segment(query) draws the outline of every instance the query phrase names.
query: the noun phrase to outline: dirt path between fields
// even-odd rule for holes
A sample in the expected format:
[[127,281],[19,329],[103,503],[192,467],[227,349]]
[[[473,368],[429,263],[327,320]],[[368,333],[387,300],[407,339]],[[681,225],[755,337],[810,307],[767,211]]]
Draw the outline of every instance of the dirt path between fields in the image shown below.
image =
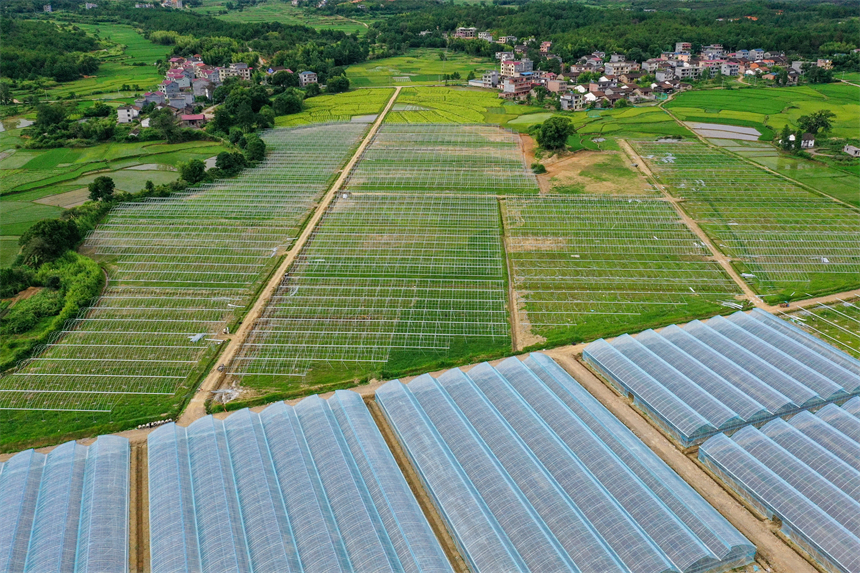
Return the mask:
[[697,464],[682,453],[664,436],[622,398],[615,393],[575,358],[571,347],[545,352],[553,358],[653,451],[726,518],[758,548],[759,555],[770,564],[773,570],[782,573],[817,573],[816,569],[774,534],[770,522],[761,520],[752,514],[720,485],[704,472]]
[[713,243],[709,237],[692,217],[691,218],[680,205],[680,200],[673,196],[666,190],[665,186],[660,184],[644,161],[624,139],[617,139],[618,144],[654,186],[661,192],[664,197],[673,207],[686,225],[709,249],[713,258],[726,272],[739,287],[748,301],[760,308],[765,309],[769,307],[751,288],[740,276],[731,264],[730,258],[723,254]]
[[378,130],[398,96],[402,88],[397,87],[383,111],[379,115],[346,166],[342,169],[341,174],[320,202],[301,234],[293,243],[289,252],[260,295],[236,332],[230,336],[225,349],[210,372],[204,380],[178,420],[182,425],[186,425],[206,415],[205,404],[212,391],[216,390],[223,381],[228,368],[219,369],[220,364],[228,366],[241,348],[270,299],[280,284],[284,276],[310,237],[328,207],[345,182],[349,174]]

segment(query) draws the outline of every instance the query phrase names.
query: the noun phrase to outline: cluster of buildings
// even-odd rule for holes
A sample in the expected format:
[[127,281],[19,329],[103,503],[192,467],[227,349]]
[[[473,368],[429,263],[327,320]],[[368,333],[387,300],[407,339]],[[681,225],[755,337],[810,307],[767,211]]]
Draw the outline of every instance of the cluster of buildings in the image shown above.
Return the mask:
[[[515,45],[514,50],[496,52],[495,57],[500,63],[499,71],[487,71],[480,79],[470,80],[470,86],[499,89],[501,97],[507,99],[525,99],[539,85],[560,96],[563,109],[583,109],[592,104],[599,107],[612,107],[620,100],[635,102],[655,99],[659,96],[690,88],[688,82],[721,74],[727,76],[754,76],[773,81],[777,77],[773,67],[778,66],[787,71],[788,83],[796,83],[806,65],[811,64],[826,69],[833,68],[830,60],[819,59],[815,62],[788,61],[784,54],[767,52],[761,49],[741,50],[730,53],[719,44],[704,46],[697,55],[693,55],[691,42],[677,42],[673,52],[667,52],[641,63],[629,60],[624,55],[596,52],[581,58],[561,74],[536,70],[532,61],[525,56],[529,45],[535,38],[526,39],[525,44],[516,45],[517,37],[505,36],[498,39],[499,43]],[[476,32],[476,28],[458,28],[453,37],[492,40],[492,34]],[[547,59],[554,58],[561,62],[561,58],[551,53],[552,42],[545,41],[540,43],[540,51]],[[654,77],[647,85],[640,85],[645,76]],[[589,79],[586,83],[578,81],[585,73]]]
[[[304,88],[311,84],[318,84],[318,74],[311,71],[298,72],[298,82],[300,87]],[[274,67],[271,67],[265,72],[270,76],[280,72],[285,72],[291,74],[295,73],[292,70],[282,66],[278,66]]]
[[[500,91],[500,97],[506,99],[524,99],[538,87],[559,95],[562,110],[580,110],[592,105],[598,107],[612,107],[621,99],[631,102],[656,99],[659,94],[667,94],[690,87],[677,80],[658,81],[645,86],[636,83],[645,75],[638,62],[629,61],[622,55],[614,54],[605,62],[606,55],[600,52],[582,58],[569,68],[569,74],[535,70],[533,61],[524,57],[516,59],[517,53],[500,52],[496,55],[500,62],[500,69],[486,72],[481,79],[472,80],[469,84],[476,87],[495,88]],[[588,71],[590,80],[577,85],[577,79]],[[548,53],[551,43],[545,42],[547,57],[557,57]],[[592,79],[598,74],[598,79]]]
[[191,127],[201,127],[205,122],[204,114],[194,114],[194,107],[196,98],[212,99],[215,90],[227,77],[237,77],[250,81],[252,68],[243,62],[233,63],[224,67],[215,67],[206,64],[199,54],[188,58],[174,57],[169,60],[169,68],[157,91],[146,93],[132,105],[119,107],[117,111],[118,123],[130,123],[136,120],[143,106],[155,102],[157,109],[168,108],[176,115],[184,125]]

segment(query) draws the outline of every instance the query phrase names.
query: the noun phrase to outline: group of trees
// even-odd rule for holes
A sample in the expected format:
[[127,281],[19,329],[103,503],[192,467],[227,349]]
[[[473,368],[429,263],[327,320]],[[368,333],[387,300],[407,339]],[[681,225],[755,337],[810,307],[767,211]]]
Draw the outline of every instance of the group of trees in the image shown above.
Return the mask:
[[92,74],[97,71],[99,64],[98,60],[88,53],[99,48],[97,40],[75,26],[60,26],[47,22],[6,18],[0,18],[0,35],[3,39],[0,51],[0,75],[12,79],[34,79],[40,76],[49,77],[59,82],[74,80],[85,74]]
[[[534,36],[540,39],[553,41],[553,52],[569,62],[596,50],[629,54],[630,58],[641,59],[659,56],[661,51],[673,48],[674,42],[684,40],[694,44],[694,49],[717,41],[730,49],[760,48],[811,57],[837,48],[856,47],[860,29],[854,8],[850,4],[814,3],[781,3],[777,5],[766,0],[732,3],[700,4],[693,10],[662,9],[651,12],[608,5],[598,9],[570,1],[544,2],[529,2],[515,9],[492,5],[468,5],[449,3],[415,6],[402,0],[393,0],[389,8],[394,9],[399,5],[412,11],[394,18],[381,19],[372,25],[367,37],[389,46],[437,48],[444,44],[442,33],[464,25],[523,38]],[[448,47],[476,55],[490,56],[501,47],[481,40],[451,40]],[[431,32],[422,36],[421,31]]]

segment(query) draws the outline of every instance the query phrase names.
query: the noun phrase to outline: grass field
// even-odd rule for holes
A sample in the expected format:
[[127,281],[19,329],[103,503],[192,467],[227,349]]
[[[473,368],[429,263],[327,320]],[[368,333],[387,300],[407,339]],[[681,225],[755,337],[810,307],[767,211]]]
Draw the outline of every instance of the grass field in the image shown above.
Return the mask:
[[753,161],[807,185],[817,190],[847,203],[860,207],[860,169],[858,164],[833,166],[818,161],[798,157],[779,152],[774,146],[768,143],[728,140],[712,140],[713,143]]
[[857,212],[750,165],[737,158],[699,143],[670,143],[636,142],[639,152],[650,165],[662,184],[667,185],[671,193],[685,199],[683,207],[701,226],[723,252],[734,259],[733,264],[752,287],[771,303],[848,290],[860,284],[860,228],[857,224]]
[[796,130],[798,117],[826,108],[837,115],[829,136],[851,138],[857,137],[857,119],[860,115],[860,88],[840,83],[827,84],[780,88],[746,88],[731,90],[690,91],[679,94],[664,105],[683,121],[697,121],[754,127],[764,134],[762,139],[769,141],[786,123]]
[[788,314],[783,314],[783,318],[789,319],[804,330],[820,338],[826,342],[855,357],[860,359],[860,299],[849,299],[826,305],[820,305]]
[[107,175],[114,180],[118,191],[139,192],[149,179],[155,184],[167,183],[179,178],[175,168],[181,162],[196,158],[205,160],[225,150],[217,143],[200,141],[175,144],[152,142],[127,144],[109,143],[83,148],[58,148],[46,150],[26,150],[13,148],[13,136],[0,139],[0,150],[9,153],[0,163],[0,215],[0,236],[18,236],[40,219],[59,216],[67,208],[81,203],[87,199],[86,187],[96,176]]
[[120,430],[146,421],[176,416],[220,349],[222,328],[235,328],[240,312],[252,301],[259,285],[280,261],[278,254],[298,233],[308,213],[366,129],[366,125],[334,126],[295,130],[279,130],[266,135],[270,154],[269,159],[233,178],[167,198],[120,204],[87,240],[82,249],[108,267],[111,285],[96,302],[63,327],[51,344],[18,369],[0,379],[0,451],[59,441],[64,437]]
[[372,60],[351,66],[347,70],[347,76],[355,87],[387,86],[398,85],[443,85],[445,74],[459,73],[463,84],[471,71],[479,78],[486,71],[495,69],[499,66],[495,61],[485,58],[474,57],[458,52],[446,52],[446,61],[439,58],[440,49],[425,49],[413,49],[404,55],[377,60]]
[[296,114],[276,117],[276,126],[283,127],[337,121],[350,121],[353,117],[372,116],[381,112],[394,91],[391,87],[377,89],[361,89],[339,94],[317,96],[304,101],[304,111]]
[[236,10],[229,11],[225,14],[220,14],[225,8],[226,0],[204,0],[203,5],[192,10],[196,12],[212,15],[229,22],[255,23],[264,22],[278,22],[289,25],[302,25],[317,29],[328,29],[353,34],[357,33],[360,35],[366,32],[367,26],[362,22],[339,16],[318,15],[294,6],[287,0],[268,0],[240,11]]
[[[98,35],[101,39],[109,41],[112,45],[106,52],[95,54],[103,62],[94,76],[59,84],[52,82],[46,82],[47,97],[52,100],[66,98],[73,93],[79,98],[112,99],[132,96],[136,92],[140,93],[154,89],[163,78],[158,73],[154,65],[156,60],[165,58],[170,47],[155,44],[146,39],[131,27],[126,25],[103,23],[97,25],[75,24],[91,34]],[[141,89],[119,92],[123,84],[131,86],[137,84]],[[19,98],[27,94],[15,90],[14,95]],[[45,92],[40,90],[37,95],[45,98]]]
[[15,236],[0,236],[0,267],[7,267],[14,261],[19,251],[18,241],[19,237]]
[[860,72],[837,72],[834,77],[837,79],[856,84],[860,84]]
[[475,88],[433,87],[415,87],[402,89],[393,109],[385,118],[386,123],[486,123],[502,125],[524,114],[544,112],[541,108],[503,102],[494,92]]

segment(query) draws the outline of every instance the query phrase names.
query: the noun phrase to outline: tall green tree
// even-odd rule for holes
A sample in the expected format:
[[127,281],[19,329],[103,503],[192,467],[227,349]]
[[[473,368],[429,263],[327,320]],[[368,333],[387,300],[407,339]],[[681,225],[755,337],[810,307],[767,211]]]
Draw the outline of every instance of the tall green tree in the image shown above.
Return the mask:
[[88,186],[90,200],[94,201],[107,200],[111,198],[115,189],[115,184],[112,178],[108,176],[98,176]]
[[180,164],[180,175],[182,179],[191,184],[197,183],[205,179],[206,175],[206,165],[201,159],[191,159],[190,161]]
[[575,128],[569,118],[558,116],[553,116],[548,119],[538,126],[534,134],[538,143],[542,148],[550,150],[565,149],[568,137],[575,133]]
[[832,111],[828,110],[818,110],[809,115],[805,115],[798,118],[798,123],[799,127],[809,133],[816,134],[820,131],[823,132],[829,131],[832,127],[832,119],[836,117]]

